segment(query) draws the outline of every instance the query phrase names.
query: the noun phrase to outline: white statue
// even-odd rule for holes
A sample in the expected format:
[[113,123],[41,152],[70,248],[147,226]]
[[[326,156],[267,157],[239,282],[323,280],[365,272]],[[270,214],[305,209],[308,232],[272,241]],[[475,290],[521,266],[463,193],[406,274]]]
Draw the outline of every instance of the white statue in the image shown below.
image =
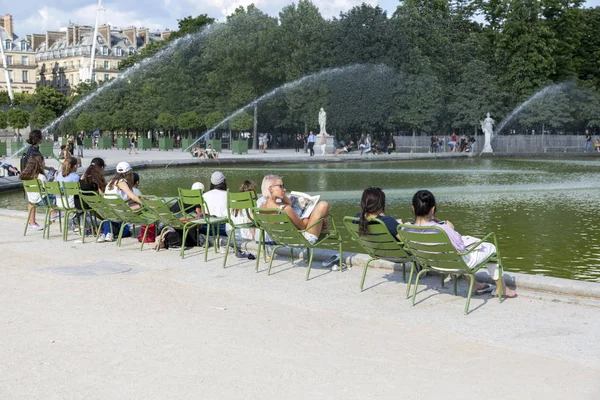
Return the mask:
[[493,127],[495,123],[495,120],[491,118],[489,111],[486,118],[482,121],[480,121],[481,128],[484,134],[485,141],[484,146],[482,152],[485,153],[492,153],[493,151],[491,146],[491,142],[493,131]]
[[318,121],[320,128],[320,132],[318,133],[327,133],[326,130],[326,113],[323,108],[320,108],[320,110],[318,114]]

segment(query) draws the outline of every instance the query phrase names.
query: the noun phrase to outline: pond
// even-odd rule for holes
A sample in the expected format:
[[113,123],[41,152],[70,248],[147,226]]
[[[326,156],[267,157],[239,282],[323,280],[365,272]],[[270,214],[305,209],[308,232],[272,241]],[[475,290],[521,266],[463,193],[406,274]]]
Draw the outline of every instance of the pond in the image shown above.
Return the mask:
[[[600,282],[600,255],[599,220],[595,203],[600,194],[598,179],[600,160],[507,159],[474,158],[465,159],[416,160],[412,161],[280,164],[223,166],[219,168],[226,176],[231,190],[237,190],[244,179],[253,179],[259,187],[263,176],[272,173],[282,175],[288,191],[294,190],[321,195],[322,199],[330,202],[338,228],[343,228],[342,216],[356,214],[359,210],[360,197],[364,188],[374,186],[383,188],[387,197],[387,214],[406,221],[412,218],[410,203],[413,194],[420,189],[430,189],[436,197],[438,205],[437,218],[451,220],[459,233],[482,237],[493,230],[498,236],[500,251],[507,271]],[[194,181],[201,181],[208,187],[214,167],[200,166],[141,170],[141,189],[144,193],[168,196],[176,195],[177,187],[190,187]],[[24,208],[23,193],[0,194],[0,208]],[[358,250],[347,234],[343,231],[345,250]]]

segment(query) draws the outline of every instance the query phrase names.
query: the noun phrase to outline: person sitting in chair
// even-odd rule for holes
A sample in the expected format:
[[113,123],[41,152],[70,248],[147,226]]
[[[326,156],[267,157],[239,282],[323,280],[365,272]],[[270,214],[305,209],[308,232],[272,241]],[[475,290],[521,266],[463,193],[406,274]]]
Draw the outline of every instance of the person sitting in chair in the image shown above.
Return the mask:
[[386,226],[391,234],[398,240],[400,240],[398,233],[398,225],[403,221],[385,214],[386,196],[382,189],[375,187],[369,187],[363,191],[361,202],[361,212],[355,215],[355,217],[360,219],[359,224],[359,235],[367,235],[369,231],[368,228],[369,223],[368,219],[376,218],[382,221]]
[[281,177],[274,175],[268,175],[264,177],[261,187],[263,197],[266,201],[259,207],[264,208],[277,208],[285,212],[294,224],[300,231],[309,228],[303,235],[310,244],[315,244],[321,234],[328,232],[330,223],[328,216],[330,208],[327,202],[321,201],[317,204],[308,218],[300,218],[291,207],[292,203],[286,192],[285,186]]
[[[442,228],[447,234],[452,244],[458,252],[463,252],[468,250],[463,240],[463,236],[454,230],[454,225],[449,221],[440,221],[435,217],[436,205],[434,194],[427,190],[420,190],[413,195],[412,206],[415,218],[413,225],[420,226],[436,226]],[[496,253],[496,249],[494,245],[487,242],[482,242],[476,251],[462,257],[469,268],[473,268],[478,265],[481,261]],[[479,294],[494,290],[495,293],[495,288],[480,282],[475,281],[473,287],[473,292]],[[494,263],[488,263],[487,268],[490,275],[495,282],[497,287],[499,277],[499,272],[498,265]],[[503,288],[503,296],[510,298],[517,296],[516,291],[509,288],[504,283]]]
[[208,144],[206,149],[205,152],[206,156],[210,159],[217,159],[218,157],[218,153],[217,151],[213,149],[211,144]]

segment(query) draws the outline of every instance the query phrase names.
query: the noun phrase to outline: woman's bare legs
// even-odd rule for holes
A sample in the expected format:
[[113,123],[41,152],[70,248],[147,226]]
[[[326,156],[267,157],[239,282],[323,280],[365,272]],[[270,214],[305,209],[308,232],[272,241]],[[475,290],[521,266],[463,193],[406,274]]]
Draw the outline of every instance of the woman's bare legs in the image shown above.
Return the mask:
[[28,212],[31,211],[30,217],[29,220],[29,224],[32,225],[36,223],[36,218],[35,220],[36,215],[36,211],[34,208],[31,212],[32,206],[31,204],[28,204]]
[[[310,226],[320,219],[329,214],[330,207],[328,203],[324,201],[320,201],[315,207],[310,216],[308,220],[307,226],[311,227]],[[329,228],[329,218],[326,218],[322,221],[321,221],[310,228],[306,231],[318,237],[322,232],[327,232]]]

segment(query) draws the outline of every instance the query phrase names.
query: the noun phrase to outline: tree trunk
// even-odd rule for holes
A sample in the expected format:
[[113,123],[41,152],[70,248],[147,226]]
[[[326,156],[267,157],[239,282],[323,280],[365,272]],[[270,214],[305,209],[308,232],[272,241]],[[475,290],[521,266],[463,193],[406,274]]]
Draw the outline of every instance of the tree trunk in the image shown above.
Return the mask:
[[257,104],[255,104],[254,109],[254,115],[253,134],[253,140],[252,149],[255,150],[257,149],[257,143],[258,145],[257,136]]

